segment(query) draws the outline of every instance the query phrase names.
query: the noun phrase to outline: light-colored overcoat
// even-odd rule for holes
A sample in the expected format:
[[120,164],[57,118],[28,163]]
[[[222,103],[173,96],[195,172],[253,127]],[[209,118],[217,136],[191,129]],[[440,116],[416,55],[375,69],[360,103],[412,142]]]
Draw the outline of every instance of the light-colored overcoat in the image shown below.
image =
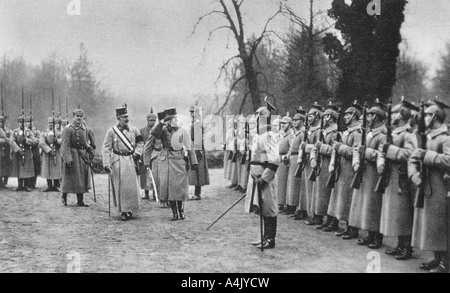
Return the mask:
[[[42,132],[39,141],[39,145],[42,150],[41,157],[41,177],[45,179],[52,180],[59,180],[61,177],[61,154],[60,149],[62,142],[62,134],[60,131],[56,131],[56,144],[55,141],[55,136],[53,130],[47,130]],[[54,155],[49,155],[50,151],[54,151]]]

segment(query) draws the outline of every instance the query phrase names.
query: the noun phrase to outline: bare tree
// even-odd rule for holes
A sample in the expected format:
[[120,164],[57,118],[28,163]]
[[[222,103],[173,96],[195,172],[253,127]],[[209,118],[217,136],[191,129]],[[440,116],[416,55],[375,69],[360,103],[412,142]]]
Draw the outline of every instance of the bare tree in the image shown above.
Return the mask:
[[250,96],[254,111],[261,106],[261,96],[265,90],[261,90],[258,80],[258,75],[264,74],[258,71],[255,65],[257,61],[256,58],[256,51],[262,40],[272,34],[276,34],[275,32],[268,30],[268,25],[277,15],[281,13],[281,5],[277,12],[267,20],[260,34],[256,38],[246,39],[244,31],[244,24],[242,12],[242,6],[245,0],[218,0],[212,2],[218,4],[218,8],[200,17],[194,27],[192,34],[194,34],[197,26],[207,17],[216,16],[225,19],[225,24],[212,29],[209,33],[208,42],[211,38],[211,35],[218,31],[225,30],[232,33],[237,44],[238,54],[225,61],[221,67],[218,79],[220,79],[221,75],[225,72],[227,67],[232,61],[236,60],[242,64],[243,70],[240,76],[235,79],[232,83],[223,105],[218,109],[217,114],[223,111],[227,104],[236,86],[242,82],[245,82],[248,91],[244,94],[244,99]]

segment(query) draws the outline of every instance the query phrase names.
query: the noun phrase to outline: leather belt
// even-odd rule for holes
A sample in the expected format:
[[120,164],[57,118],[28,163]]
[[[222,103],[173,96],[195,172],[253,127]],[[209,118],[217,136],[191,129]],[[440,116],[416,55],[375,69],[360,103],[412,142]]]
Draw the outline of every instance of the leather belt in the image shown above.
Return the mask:
[[299,155],[299,152],[292,152],[291,155],[296,156],[294,155]]
[[130,156],[134,153],[130,152],[121,152],[113,151],[114,154],[121,156]]
[[252,161],[251,160],[250,165],[259,166],[263,166],[265,168],[268,164],[268,162],[256,162]]

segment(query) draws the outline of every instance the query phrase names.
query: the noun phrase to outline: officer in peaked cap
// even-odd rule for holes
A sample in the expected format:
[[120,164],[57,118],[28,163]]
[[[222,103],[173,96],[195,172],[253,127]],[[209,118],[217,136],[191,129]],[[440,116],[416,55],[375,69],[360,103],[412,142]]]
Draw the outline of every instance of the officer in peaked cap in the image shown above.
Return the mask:
[[144,142],[140,133],[136,127],[129,125],[129,115],[126,104],[116,109],[116,117],[119,123],[107,131],[103,144],[102,156],[105,170],[110,174],[114,192],[114,203],[120,214],[120,220],[126,221],[132,218],[134,214],[140,210],[140,192],[138,175],[139,167],[139,162],[142,155],[143,147]]
[[[427,263],[421,265],[421,269],[428,270],[432,273],[445,273],[449,271],[448,256],[448,216],[447,208],[448,202],[445,175],[450,168],[450,139],[447,125],[445,124],[446,112],[450,107],[436,99],[433,104],[429,106],[425,109],[423,118],[425,123],[427,134],[427,140],[426,149],[419,148],[413,152],[408,162],[408,176],[417,187],[424,183],[425,191],[424,204],[423,208],[415,208],[412,241],[412,246],[422,250],[434,252],[434,259]],[[426,176],[420,173],[419,165],[423,164],[427,171]]]
[[77,196],[77,205],[80,207],[88,207],[88,205],[84,203],[84,193],[88,192],[89,187],[88,184],[89,169],[88,161],[89,153],[93,153],[93,148],[89,145],[85,127],[83,124],[84,111],[80,108],[73,110],[73,122],[62,132],[61,153],[63,161],[62,174],[62,183],[61,188],[62,196],[61,200],[64,205],[67,205],[67,193],[75,193]]

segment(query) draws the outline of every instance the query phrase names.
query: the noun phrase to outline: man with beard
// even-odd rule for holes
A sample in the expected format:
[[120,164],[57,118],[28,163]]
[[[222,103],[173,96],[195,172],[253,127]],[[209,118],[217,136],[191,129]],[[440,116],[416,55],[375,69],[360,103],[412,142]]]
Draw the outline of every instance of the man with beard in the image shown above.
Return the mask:
[[336,236],[341,237],[346,240],[349,239],[353,239],[358,237],[358,230],[354,227],[348,225],[350,209],[352,201],[352,196],[353,190],[350,184],[354,176],[355,172],[352,166],[353,149],[359,145],[361,140],[361,125],[359,121],[364,109],[356,102],[344,112],[344,121],[347,126],[347,130],[342,135],[342,142],[333,141],[332,145],[338,156],[340,156],[340,171],[338,175],[339,180],[335,184],[335,186],[331,193],[329,205],[327,214],[341,221],[347,222],[344,230],[336,233]]
[[102,154],[104,167],[107,172],[111,174],[111,184],[113,184],[114,198],[114,204],[118,209],[121,214],[120,220],[126,221],[132,218],[133,214],[140,210],[140,195],[139,180],[136,171],[136,161],[141,157],[143,149],[143,140],[139,130],[135,127],[129,125],[129,116],[126,104],[124,106],[116,109],[116,117],[119,123],[107,131],[103,144]]

